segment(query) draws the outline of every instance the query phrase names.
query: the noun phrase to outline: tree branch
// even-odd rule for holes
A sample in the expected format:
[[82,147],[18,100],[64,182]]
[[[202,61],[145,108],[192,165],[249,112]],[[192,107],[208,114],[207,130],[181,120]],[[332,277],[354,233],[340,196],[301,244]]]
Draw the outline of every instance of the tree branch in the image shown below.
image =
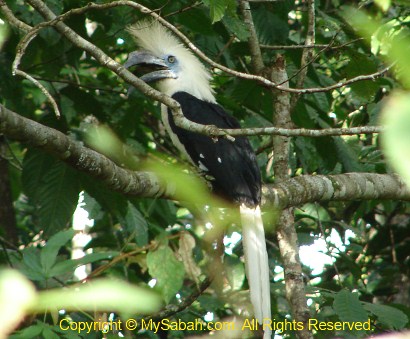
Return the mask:
[[[79,35],[61,21],[74,13],[78,14],[94,6],[92,3],[85,7],[75,10],[70,11],[60,16],[56,16],[41,0],[27,0],[48,22],[41,23],[34,27],[19,43],[16,58],[13,64],[13,72],[17,70],[22,56],[29,43],[38,33],[41,28],[49,26],[53,26],[74,45],[86,51],[104,66],[111,70],[128,83],[132,85],[148,96],[166,105],[171,109],[176,125],[182,128],[195,132],[208,135],[221,133],[225,137],[230,138],[224,133],[219,132],[217,127],[210,125],[206,126],[192,122],[185,118],[178,103],[170,97],[161,93],[148,85],[107,55],[100,49]],[[135,7],[139,8],[142,12],[151,14],[160,19],[160,17],[146,8],[140,5],[130,1],[120,1],[121,4],[126,3]],[[162,17],[162,21],[166,22]]]
[[354,173],[346,173],[348,174],[328,175],[306,175],[292,178],[276,184],[265,185],[263,189],[263,204],[265,208],[285,208],[293,206],[300,206],[306,203],[313,202],[341,201],[364,200],[397,200],[410,201],[410,189],[398,175],[394,174]]
[[[313,45],[315,42],[315,0],[307,0],[308,14],[308,19],[307,32],[305,41],[305,45]],[[296,83],[296,87],[303,88],[304,83],[307,72],[307,67],[309,64],[309,62],[313,55],[313,49],[304,48],[302,54],[301,60],[300,71]],[[294,93],[291,99],[291,106],[290,104],[291,109],[294,107],[300,96],[298,93]]]
[[167,188],[162,187],[157,178],[152,173],[142,172],[133,172],[117,166],[114,162],[99,153],[84,146],[79,142],[71,139],[59,131],[40,124],[17,114],[0,105],[0,132],[12,139],[23,142],[43,150],[61,160],[67,163],[76,169],[89,174],[102,182],[111,189],[125,194],[151,197],[169,195]]
[[163,309],[157,313],[143,319],[146,321],[152,319],[156,321],[160,321],[161,319],[168,318],[186,309],[201,296],[204,291],[209,287],[212,281],[211,279],[207,278],[202,282],[197,290],[191,294],[186,297],[180,304],[176,305],[172,304],[168,305]]
[[317,48],[321,48],[321,49],[325,48],[330,50],[334,50],[338,49],[343,48],[358,41],[361,41],[365,39],[363,38],[358,38],[340,45],[333,46],[330,44],[306,44],[306,43],[302,45],[266,45],[262,44],[259,46],[263,49],[280,50],[286,50],[303,49],[310,48],[308,49]]
[[[306,302],[306,293],[303,279],[302,268],[299,255],[299,250],[296,230],[294,224],[294,212],[292,207],[287,207],[282,210],[278,223],[277,232],[277,238],[285,275],[285,290],[286,298],[290,306],[291,313],[294,320],[304,324],[303,329],[297,332],[297,336],[302,339],[307,339],[312,338],[312,334],[307,325],[310,314]],[[275,136],[273,139],[273,157],[275,181],[280,183],[288,179],[290,173],[289,166],[290,139],[280,136]],[[276,126],[288,128],[293,125],[290,115],[291,106],[290,99],[290,94],[285,92],[279,92],[275,90],[274,108],[273,123]],[[272,69],[271,78],[277,83],[283,83],[285,87],[289,85],[286,69],[285,59],[281,56],[278,56]]]
[[16,68],[15,69],[13,65],[13,73],[14,75],[18,75],[33,83],[34,85],[40,89],[43,94],[44,94],[51,104],[55,113],[58,118],[61,117],[61,114],[58,106],[56,101],[55,100],[45,87],[37,80],[26,72]]
[[[0,104],[0,132],[11,139],[25,143],[42,150],[65,162],[76,169],[102,181],[110,189],[128,195],[147,197],[173,198],[175,189],[172,183],[161,183],[153,173],[143,172],[135,172],[122,168],[103,155],[70,138],[59,131],[18,115]],[[369,200],[376,199],[403,200],[410,201],[410,191],[398,176],[386,174],[358,173],[323,176],[301,176],[286,180],[276,184],[263,185],[263,205],[267,208],[276,208],[280,209],[293,206],[298,206],[308,202],[336,200]]]
[[12,26],[23,32],[27,33],[32,27],[29,25],[20,20],[16,17],[14,15],[7,5],[4,0],[0,0],[0,11],[4,16],[7,21]]
[[113,7],[121,5],[131,5],[146,13],[153,15],[167,26],[172,26],[163,19],[143,6],[130,1],[119,1],[101,5],[97,5],[92,3],[84,7],[71,10],[59,16],[57,16],[48,9],[41,0],[28,0],[33,6],[37,7],[42,14],[49,21],[41,23],[36,26],[21,40],[18,46],[18,51],[13,68],[16,70],[25,51],[30,41],[38,34],[39,30],[45,27],[53,26],[76,46],[88,52],[103,65],[111,70],[128,83],[132,85],[146,95],[168,106],[172,111],[176,125],[182,128],[198,133],[210,136],[231,137],[242,135],[252,136],[253,135],[272,135],[295,136],[310,136],[314,137],[319,136],[342,135],[380,133],[381,127],[363,127],[352,129],[307,130],[303,129],[296,130],[282,129],[273,127],[261,128],[237,129],[219,129],[215,126],[209,125],[203,125],[192,122],[184,117],[178,103],[170,97],[159,92],[151,87],[127,70],[121,65],[107,55],[100,49],[77,34],[61,21],[67,19],[72,15],[82,13],[92,8],[96,8],[100,9]]
[[[290,88],[287,86],[281,86],[269,80],[262,76],[239,72],[231,69],[214,61],[208,57],[197,47],[181,32],[174,26],[157,14],[148,8],[132,1],[126,0],[119,0],[104,4],[100,4],[90,3],[83,7],[73,9],[57,17],[41,0],[27,0],[31,5],[36,8],[36,6],[41,9],[40,12],[50,22],[42,23],[42,27],[51,26],[56,26],[60,33],[66,36],[72,43],[81,48],[83,48],[71,40],[75,33],[67,26],[60,22],[74,15],[82,14],[89,10],[94,9],[102,10],[119,6],[129,6],[138,10],[142,13],[149,15],[160,22],[177,36],[197,55],[203,60],[211,66],[219,69],[233,76],[244,79],[255,81],[268,88],[275,88],[282,91],[293,93],[303,94],[325,92],[343,87],[359,81],[372,80],[383,75],[392,67],[391,65],[377,72],[371,74],[358,76],[326,87],[310,88]],[[142,86],[137,84],[134,76],[134,81],[131,80],[129,72],[122,71],[121,73],[114,70],[117,63],[111,59],[113,62],[107,63],[107,67],[109,68],[126,81],[145,93]],[[160,99],[158,93],[152,92],[151,97],[165,104],[166,99]],[[176,109],[175,102],[169,101],[167,106],[174,110]],[[148,91],[149,86],[147,84],[144,90]],[[63,27],[67,27],[69,31],[65,32]],[[180,127],[184,128],[182,122]],[[45,14],[44,10],[48,11]]]
[[248,29],[250,35],[248,39],[248,43],[250,48],[251,55],[251,59],[253,66],[255,74],[260,74],[263,69],[264,69],[264,65],[258,38],[256,32],[249,3],[250,2],[241,0],[239,4],[244,20],[244,22]]

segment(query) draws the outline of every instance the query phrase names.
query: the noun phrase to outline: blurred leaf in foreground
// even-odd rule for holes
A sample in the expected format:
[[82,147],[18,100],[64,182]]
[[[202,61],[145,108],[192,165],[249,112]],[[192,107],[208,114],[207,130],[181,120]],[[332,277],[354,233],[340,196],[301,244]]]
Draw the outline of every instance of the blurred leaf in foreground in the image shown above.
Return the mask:
[[92,311],[96,310],[105,311],[111,311],[122,314],[149,314],[158,311],[161,306],[160,297],[154,292],[140,287],[134,286],[122,281],[103,279],[80,285],[74,286],[64,289],[58,289],[42,292],[39,295],[38,302],[30,309],[35,312],[43,312],[54,309],[77,310],[79,309]]
[[36,301],[36,292],[34,286],[21,274],[14,270],[6,269],[0,271],[0,317],[2,321],[0,323],[0,338],[6,338],[8,333],[12,332],[15,327],[21,322],[26,314],[26,310],[30,308]]
[[410,94],[405,92],[399,92],[392,96],[382,110],[382,122],[386,127],[387,129],[382,139],[382,143],[387,157],[393,167],[403,178],[410,188],[410,103]]

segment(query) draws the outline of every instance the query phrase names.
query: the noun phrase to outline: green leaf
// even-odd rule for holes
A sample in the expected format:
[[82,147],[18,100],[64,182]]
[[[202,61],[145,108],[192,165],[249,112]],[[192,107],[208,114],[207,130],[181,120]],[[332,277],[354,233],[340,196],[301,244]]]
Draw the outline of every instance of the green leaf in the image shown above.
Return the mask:
[[214,298],[210,295],[206,294],[201,294],[197,299],[203,309],[210,311],[216,311],[224,308],[224,302],[220,299]]
[[45,174],[52,166],[56,161],[55,159],[46,153],[40,151],[36,149],[30,149],[25,156],[23,163],[22,179],[23,185],[23,189],[29,198],[35,201],[38,199],[40,185],[39,184],[42,180],[44,178]]
[[157,249],[148,253],[147,258],[147,264],[150,275],[157,280],[157,285],[160,290],[165,301],[167,304],[172,299],[182,286],[185,274],[184,265],[176,259],[172,250],[166,245],[161,244]]
[[161,304],[160,299],[153,291],[131,285],[125,282],[116,280],[103,279],[62,289],[56,289],[44,292],[40,292],[37,302],[31,307],[31,311],[40,313],[49,311],[55,309],[62,309],[76,311],[80,309],[84,311],[108,311],[126,314],[149,314],[159,310]]
[[286,20],[271,12],[266,10],[262,5],[260,7],[252,12],[258,37],[261,44],[272,44],[276,43],[280,44],[284,44],[289,34],[289,26]]
[[214,23],[220,21],[224,16],[227,9],[231,4],[233,0],[204,0],[203,2],[210,10],[210,16],[213,24]]
[[359,300],[357,293],[353,293],[347,290],[343,289],[335,295],[333,307],[336,313],[339,317],[341,321],[352,322],[364,322],[368,320],[368,315],[366,311]]
[[136,244],[141,247],[146,245],[148,242],[148,224],[146,220],[139,210],[130,202],[128,200],[127,205],[127,211],[125,217],[120,217],[122,220],[122,222],[133,239],[135,239]]
[[[376,59],[359,52],[354,49],[348,49],[346,54],[349,56],[350,61],[340,74],[344,75],[347,78],[354,78],[354,77],[366,74],[371,74],[377,72],[377,63]],[[353,92],[360,98],[367,101],[373,99],[376,93],[380,86],[378,81],[368,81],[364,87],[362,82],[353,83],[350,87]]]
[[68,122],[71,122],[75,117],[77,113],[74,106],[74,101],[73,101],[69,98],[68,97],[63,95],[60,100],[60,104],[62,113]]
[[96,253],[92,253],[88,254],[81,258],[65,260],[57,263],[51,268],[50,272],[50,276],[57,276],[74,270],[78,267],[84,265],[106,259],[111,259],[119,254],[119,252],[112,251],[110,252]]
[[333,137],[337,151],[338,157],[345,168],[346,172],[364,172],[364,169],[358,160],[358,155],[355,153],[353,148],[348,144],[344,138],[340,137]]
[[97,201],[96,199],[95,199],[86,192],[84,192],[84,205],[82,206],[88,213],[88,218],[92,220],[93,219],[99,219],[102,217],[103,213],[102,209],[100,205]]
[[42,332],[43,327],[39,325],[32,325],[17,332],[9,336],[9,339],[20,339],[37,338]]
[[[393,20],[383,21],[371,19],[364,11],[359,11],[354,8],[346,8],[344,12],[343,16],[349,20],[354,28],[360,32],[362,36],[372,41],[372,50],[375,54],[380,52],[382,54],[392,63],[397,63],[398,66],[393,69],[399,79],[405,87],[410,88],[410,65],[408,61],[408,48],[410,41],[410,39],[406,25],[402,25],[399,20]],[[389,5],[387,1],[383,0],[385,6]]]
[[47,235],[52,231],[56,231],[65,228],[72,217],[78,201],[78,195],[80,191],[78,175],[75,171],[65,164],[61,162],[57,162],[45,175],[42,182],[39,183],[39,194],[37,198],[39,206],[39,221],[40,225],[44,230]]
[[46,245],[42,248],[40,256],[40,260],[45,277],[49,278],[49,272],[52,266],[55,264],[59,250],[69,241],[74,237],[75,231],[72,229],[68,230],[59,232],[54,235],[47,241]]
[[295,147],[298,151],[298,153],[304,169],[308,173],[316,171],[319,167],[321,163],[321,159],[319,154],[317,153],[317,149],[315,146],[314,141],[310,140],[313,138],[300,137],[296,137],[294,143],[295,141]]
[[363,303],[365,309],[374,314],[378,319],[382,323],[386,325],[390,328],[397,329],[402,329],[406,325],[409,320],[406,314],[400,310],[391,306],[375,304],[367,303]]
[[[335,147],[337,151],[337,156],[340,160],[344,167],[347,172],[363,172],[364,170],[358,160],[358,157],[354,150],[346,141],[347,137],[344,138],[340,137],[332,137]],[[307,111],[311,119],[317,122],[321,128],[329,128],[331,127],[325,120],[321,118],[317,112],[313,107],[307,106]],[[330,156],[327,153],[326,155],[329,159]],[[322,147],[330,145],[322,145]]]
[[23,250],[23,258],[21,266],[17,266],[29,279],[37,281],[41,281],[45,279],[44,277],[40,259],[40,251],[36,248],[32,247],[28,247]]
[[44,326],[43,328],[42,335],[44,338],[51,339],[60,339],[60,336],[58,334],[51,330],[49,326]]
[[224,16],[222,20],[225,26],[231,34],[234,34],[238,39],[242,41],[246,41],[249,37],[250,34],[246,26],[243,21],[236,17],[232,16]]

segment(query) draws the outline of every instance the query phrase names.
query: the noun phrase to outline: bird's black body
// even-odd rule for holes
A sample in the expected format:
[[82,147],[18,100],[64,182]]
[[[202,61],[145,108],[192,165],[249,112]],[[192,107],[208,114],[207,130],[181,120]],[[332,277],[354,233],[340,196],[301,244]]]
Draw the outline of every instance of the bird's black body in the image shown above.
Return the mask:
[[[260,206],[261,196],[261,178],[255,155],[246,137],[238,136],[233,140],[221,137],[213,138],[177,127],[174,122],[172,113],[166,105],[162,105],[162,121],[173,143],[211,182],[214,192],[239,205],[246,274],[249,284],[250,298],[258,324],[263,324],[264,319],[271,319],[270,292],[270,277],[269,260],[265,240],[265,236]],[[128,30],[134,36],[142,50],[131,52],[124,66],[125,68],[140,67],[147,72],[140,78],[147,83],[156,83],[159,90],[179,102],[182,112],[187,119],[203,125],[214,125],[220,128],[240,128],[238,121],[227,113],[216,102],[210,82],[211,76],[198,59],[158,22],[141,21]],[[270,339],[273,331],[269,328],[264,328],[264,339]]]
[[[171,112],[168,108],[168,120],[170,128],[184,147],[188,156],[195,166],[199,167],[206,175],[212,177],[211,182],[214,192],[230,201],[252,207],[260,205],[261,193],[261,178],[255,155],[247,138],[242,136],[236,137],[234,141],[223,138],[216,139],[177,127],[174,122]],[[219,105],[198,99],[187,92],[177,92],[171,97],[180,103],[183,114],[188,119],[194,122],[205,125],[214,125],[220,128],[240,128],[238,121],[230,115]]]

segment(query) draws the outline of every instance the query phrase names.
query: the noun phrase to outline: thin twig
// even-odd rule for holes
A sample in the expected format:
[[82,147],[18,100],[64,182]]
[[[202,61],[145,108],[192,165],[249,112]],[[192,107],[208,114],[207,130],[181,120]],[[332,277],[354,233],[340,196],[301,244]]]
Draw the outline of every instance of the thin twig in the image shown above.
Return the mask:
[[[333,259],[329,244],[326,237],[325,231],[322,224],[320,216],[318,207],[318,203],[315,203],[315,207],[317,216],[318,225],[324,241],[326,246],[327,254]],[[341,288],[342,286],[343,288],[343,283],[342,283],[339,271],[337,266],[335,262],[332,260],[333,267],[335,270],[337,277],[338,282]]]
[[262,44],[259,46],[263,49],[280,50],[286,50],[303,49],[310,48],[308,49],[321,48],[326,48],[332,50],[340,49],[345,47],[356,42],[364,40],[364,38],[358,38],[353,40],[352,40],[343,44],[335,46],[331,46],[331,44],[313,44],[309,45],[305,44],[301,45],[266,45]]
[[83,88],[93,90],[116,93],[121,94],[126,94],[124,91],[112,89],[113,88],[103,88],[96,86],[87,85],[83,85],[80,83],[72,81],[67,80],[55,79],[41,78],[43,77],[34,76],[33,78],[37,80],[53,83],[59,83],[66,84],[70,85],[74,87]]
[[57,117],[61,117],[61,115],[60,111],[56,102],[52,96],[48,91],[41,83],[31,76],[25,72],[19,69],[15,69],[12,74],[18,75],[28,80],[41,90],[41,91],[46,97],[50,102]]
[[[307,0],[308,11],[307,12],[308,16],[307,35],[306,33],[305,45],[315,45],[315,0]],[[303,88],[307,72],[307,68],[313,55],[313,50],[307,48],[303,50],[301,60],[301,67],[298,72],[298,77],[296,83],[296,87]],[[295,107],[297,101],[301,94],[296,93],[292,95],[290,104],[291,110]]]
[[235,35],[232,35],[228,41],[221,49],[218,53],[215,58],[215,60],[219,60],[223,54],[235,40]]
[[[145,13],[152,15],[160,20],[159,16],[142,6],[133,2],[123,0],[102,5],[90,4],[85,7],[72,10],[60,16],[54,14],[39,0],[28,0],[34,7],[38,7],[42,13],[49,21],[38,25],[20,41],[18,52],[21,56],[28,42],[37,34],[39,29],[46,26],[53,25],[76,46],[90,53],[95,59],[146,95],[168,106],[172,111],[176,125],[182,128],[195,132],[210,136],[230,137],[240,135],[265,135],[272,134],[288,136],[304,135],[302,136],[347,135],[367,133],[380,133],[381,127],[367,127],[351,129],[329,130],[313,130],[285,131],[272,127],[253,129],[233,129],[223,130],[219,129],[215,126],[209,125],[205,126],[188,120],[183,115],[179,104],[168,96],[157,91],[135,76],[111,58],[106,55],[103,51],[80,36],[60,21],[75,13],[81,13],[91,8],[103,8],[126,3],[138,8]],[[365,75],[354,78],[356,79],[373,79],[385,73],[391,66],[371,75]],[[351,79],[343,83],[337,84],[332,87],[338,88],[355,81]],[[300,92],[305,93],[316,92],[316,89],[305,89]],[[168,27],[170,26],[174,27],[161,18],[161,22]],[[19,63],[19,56],[16,55],[15,65]],[[245,74],[251,78],[261,78],[261,77]],[[282,88],[287,90],[286,86],[275,87],[278,89]],[[317,89],[317,91],[323,91],[323,89]],[[268,79],[262,78],[270,83]]]
[[12,75],[18,75],[26,79],[31,82],[42,91],[42,92],[50,102],[52,106],[57,117],[60,117],[61,115],[60,111],[56,102],[46,88],[38,81],[30,75],[24,71],[19,69],[19,67],[21,60],[28,45],[35,37],[38,33],[39,29],[36,28],[37,26],[30,29],[17,46],[16,51],[16,55],[12,65]]
[[186,7],[180,9],[176,11],[166,14],[163,16],[164,18],[178,14],[182,13],[197,7],[203,4],[201,2],[197,2],[193,4]]
[[[326,87],[316,88],[288,88],[285,86],[279,86],[275,83],[261,76],[244,73],[233,70],[214,61],[208,57],[200,50],[181,32],[175,27],[157,14],[146,7],[132,1],[124,0],[119,0],[104,4],[100,4],[90,3],[83,7],[73,9],[59,16],[55,16],[51,21],[42,23],[42,27],[57,25],[57,22],[63,21],[73,15],[82,14],[89,10],[94,9],[100,10],[120,6],[129,6],[139,10],[143,13],[151,16],[160,22],[177,36],[197,55],[211,66],[219,69],[233,76],[244,79],[251,80],[258,82],[264,86],[271,88],[275,88],[282,91],[293,93],[307,94],[312,93],[325,92],[340,88],[359,81],[369,80],[373,80],[387,72],[392,67],[389,66],[380,71],[371,74],[358,76],[345,81],[334,84]],[[156,94],[153,98],[163,103]],[[136,86],[139,90],[142,85],[140,87]],[[175,107],[175,104],[171,106]]]
[[197,290],[185,298],[180,304],[176,305],[168,305],[162,310],[157,313],[143,319],[148,322],[150,319],[157,320],[157,321],[166,318],[168,318],[176,314],[181,312],[187,308],[192,305],[192,303],[196,301],[210,285],[212,281],[211,279],[207,278],[201,284]]
[[258,74],[264,69],[264,65],[261,50],[259,44],[259,42],[253,20],[251,11],[250,10],[250,6],[248,1],[241,0],[239,3],[245,25],[246,25],[250,35],[248,41],[249,46],[251,55],[251,60],[255,73]]

